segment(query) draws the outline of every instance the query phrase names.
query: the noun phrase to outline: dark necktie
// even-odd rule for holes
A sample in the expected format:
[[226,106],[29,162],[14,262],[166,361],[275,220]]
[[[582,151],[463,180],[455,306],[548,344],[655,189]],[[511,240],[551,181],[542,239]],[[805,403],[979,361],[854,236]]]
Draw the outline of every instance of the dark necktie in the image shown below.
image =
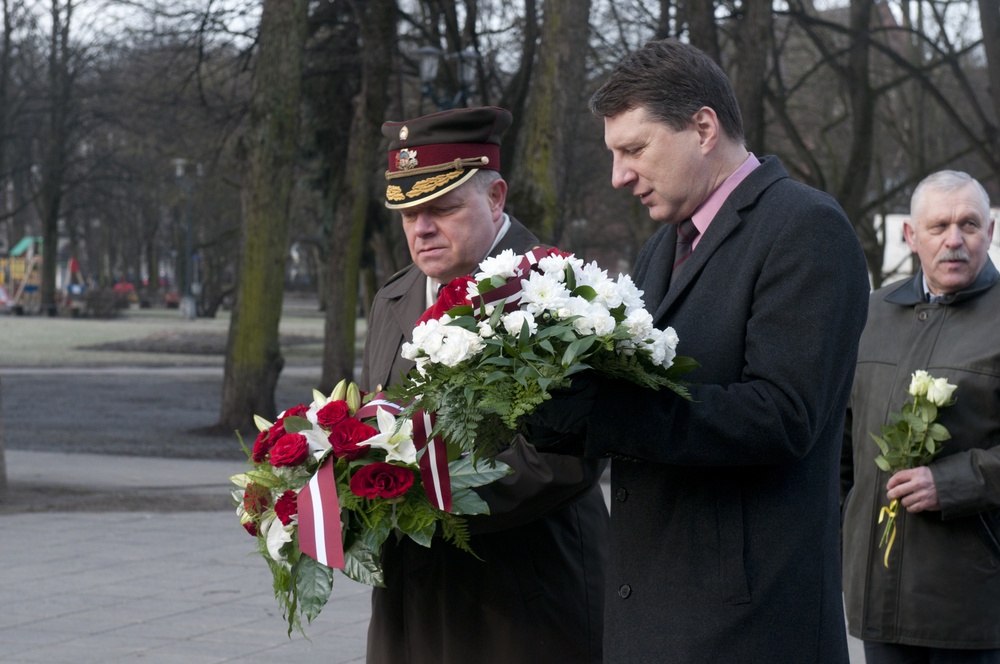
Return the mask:
[[677,239],[674,257],[674,262],[671,277],[671,282],[675,281],[683,265],[690,256],[693,250],[693,244],[699,233],[697,228],[690,217],[679,224],[677,231]]

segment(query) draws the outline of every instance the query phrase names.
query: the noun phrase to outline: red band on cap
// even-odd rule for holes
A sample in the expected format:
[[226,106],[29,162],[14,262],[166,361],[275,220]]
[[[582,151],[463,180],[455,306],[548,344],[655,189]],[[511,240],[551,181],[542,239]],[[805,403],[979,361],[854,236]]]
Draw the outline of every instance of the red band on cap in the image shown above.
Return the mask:
[[[441,144],[422,145],[402,148],[411,154],[416,153],[416,162],[415,167],[424,167],[440,165],[445,165],[457,159],[476,159],[486,156],[489,162],[477,167],[488,170],[499,170],[500,149],[498,145],[490,144],[465,144],[449,143]],[[397,168],[397,156],[401,150],[391,150],[388,154],[388,169],[390,173],[405,172]]]

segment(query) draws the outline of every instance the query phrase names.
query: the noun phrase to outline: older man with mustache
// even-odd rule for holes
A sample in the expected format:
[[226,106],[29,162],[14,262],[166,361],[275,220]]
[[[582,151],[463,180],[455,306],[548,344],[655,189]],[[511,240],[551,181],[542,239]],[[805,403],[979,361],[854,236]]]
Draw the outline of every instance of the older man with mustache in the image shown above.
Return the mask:
[[[842,468],[844,584],[850,634],[865,640],[867,664],[1000,663],[1000,340],[1000,275],[987,255],[994,229],[987,192],[966,173],[943,171],[929,176],[914,190],[910,218],[904,226],[905,239],[920,261],[920,271],[911,279],[880,289],[871,295],[868,322],[860,342],[854,385],[849,405]],[[873,460],[879,452],[869,433],[878,433],[891,412],[898,412],[908,397],[906,390],[912,372],[920,368],[957,386],[955,404],[940,411],[938,421],[952,433],[931,465],[889,474],[877,468]],[[896,539],[888,557],[879,546],[882,529],[877,522],[882,507],[899,498]]]

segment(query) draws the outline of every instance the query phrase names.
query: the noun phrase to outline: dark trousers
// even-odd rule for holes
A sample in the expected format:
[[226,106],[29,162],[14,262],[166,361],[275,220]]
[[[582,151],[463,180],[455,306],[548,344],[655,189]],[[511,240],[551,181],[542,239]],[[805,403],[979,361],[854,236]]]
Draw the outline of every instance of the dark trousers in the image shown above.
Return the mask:
[[1000,664],[1000,649],[980,650],[965,650],[933,648],[864,641],[866,664]]

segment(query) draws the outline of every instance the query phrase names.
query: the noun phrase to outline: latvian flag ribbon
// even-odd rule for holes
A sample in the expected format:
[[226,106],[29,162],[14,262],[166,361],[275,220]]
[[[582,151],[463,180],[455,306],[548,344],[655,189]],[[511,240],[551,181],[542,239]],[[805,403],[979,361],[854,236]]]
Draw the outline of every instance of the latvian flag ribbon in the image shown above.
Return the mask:
[[[421,456],[419,463],[424,488],[432,505],[441,510],[450,512],[452,507],[452,498],[449,475],[446,443],[440,435],[428,440],[434,424],[434,416],[420,409],[413,417],[413,442],[417,451],[426,450]],[[365,419],[376,416],[378,407],[397,415],[403,410],[399,405],[386,400],[380,392],[354,415],[359,419]]]
[[420,409],[413,416],[413,442],[418,452],[425,450],[419,461],[424,488],[432,505],[449,513],[452,508],[452,496],[446,444],[442,437],[436,436],[432,439],[428,439],[434,425],[435,415]]
[[522,291],[521,280],[528,277],[528,273],[539,260],[549,255],[549,250],[542,248],[536,248],[523,255],[514,275],[508,279],[506,283],[481,295],[472,298],[471,303],[475,311],[479,311],[484,306],[504,302],[503,309],[506,314],[519,308],[520,295]]
[[334,472],[334,457],[330,455],[297,496],[299,545],[302,552],[326,566],[337,569],[344,569],[345,565],[340,518],[340,509]]

